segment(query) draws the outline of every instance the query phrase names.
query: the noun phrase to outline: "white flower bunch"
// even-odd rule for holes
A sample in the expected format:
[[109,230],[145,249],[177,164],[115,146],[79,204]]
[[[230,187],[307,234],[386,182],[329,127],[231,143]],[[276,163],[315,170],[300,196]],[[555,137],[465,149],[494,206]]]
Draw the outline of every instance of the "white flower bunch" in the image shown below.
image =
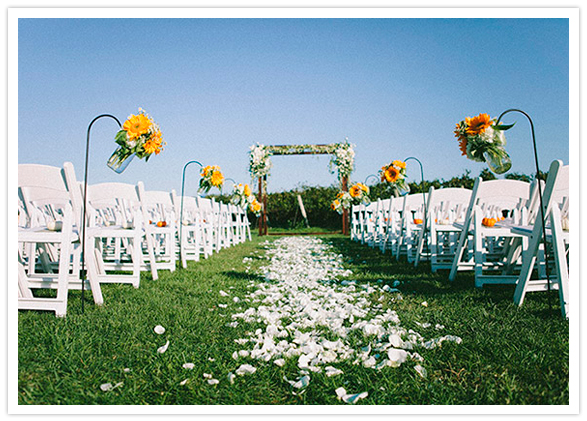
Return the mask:
[[250,146],[250,157],[249,172],[253,178],[261,177],[269,174],[269,172],[272,166],[270,159],[271,154],[267,148],[263,145],[257,143],[257,145]]
[[348,139],[346,139],[345,143],[340,144],[336,149],[332,157],[329,165],[332,173],[334,173],[333,165],[337,168],[339,180],[346,176],[348,177],[352,173],[354,166],[354,161],[355,153],[353,149],[355,145],[348,143]]

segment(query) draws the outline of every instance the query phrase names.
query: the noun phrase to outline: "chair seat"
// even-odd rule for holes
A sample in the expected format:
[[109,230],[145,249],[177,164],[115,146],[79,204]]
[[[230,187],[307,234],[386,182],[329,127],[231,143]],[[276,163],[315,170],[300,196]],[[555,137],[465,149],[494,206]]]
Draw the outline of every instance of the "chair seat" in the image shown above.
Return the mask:
[[[61,231],[55,231],[49,230],[45,227],[41,227],[27,228],[19,227],[18,231],[18,235],[19,241],[24,242],[37,242],[56,243],[62,241],[63,235]],[[71,232],[71,241],[75,242],[79,241],[79,235],[75,232]]]

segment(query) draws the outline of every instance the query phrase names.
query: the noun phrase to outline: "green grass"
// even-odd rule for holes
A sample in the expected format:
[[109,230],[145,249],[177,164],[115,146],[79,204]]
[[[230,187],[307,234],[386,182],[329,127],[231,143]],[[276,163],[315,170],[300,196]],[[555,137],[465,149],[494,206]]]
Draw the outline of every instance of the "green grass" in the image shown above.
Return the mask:
[[[244,348],[233,341],[260,326],[241,323],[236,328],[228,327],[231,314],[247,309],[248,302],[235,303],[218,295],[221,289],[242,299],[250,292],[249,283],[257,279],[253,270],[246,274],[243,258],[253,256],[252,268],[265,265],[263,242],[277,237],[254,237],[252,241],[226,250],[198,263],[190,262],[188,269],[174,272],[161,271],[159,280],[153,281],[148,273],[143,273],[139,290],[127,285],[103,285],[105,305],[99,308],[88,300],[81,315],[80,291],[70,292],[67,318],[59,319],[49,312],[21,311],[18,316],[19,334],[19,404],[185,405],[298,404],[346,405],[336,399],[334,390],[341,386],[354,393],[369,391],[369,396],[358,404],[390,405],[413,404],[537,404],[566,405],[569,401],[568,374],[569,339],[568,322],[562,320],[556,298],[554,311],[550,311],[544,293],[530,293],[521,309],[513,305],[513,286],[497,286],[475,289],[471,274],[460,274],[454,283],[447,282],[447,273],[431,274],[426,264],[419,269],[338,235],[322,237],[342,254],[357,281],[371,283],[400,281],[403,300],[392,301],[396,294],[375,294],[374,303],[383,295],[383,304],[397,311],[403,326],[413,329],[428,338],[440,336],[434,328],[424,329],[415,322],[441,323],[446,328],[440,333],[457,335],[464,341],[460,344],[445,342],[441,348],[416,350],[423,356],[428,376],[423,379],[413,370],[414,362],[408,362],[397,368],[388,367],[379,371],[348,363],[335,364],[345,374],[328,378],[322,373],[311,373],[311,382],[305,393],[296,396],[283,378],[295,379],[298,369],[295,360],[288,360],[285,366],[232,359],[232,352]],[[233,371],[244,361],[257,367],[257,373],[238,378],[230,385],[225,374]],[[124,382],[122,386],[108,392],[100,391],[100,384]],[[218,385],[207,385],[202,374],[208,372],[221,381]],[[159,323],[168,330],[160,337],[152,329]],[[165,354],[155,352],[167,339],[171,342]],[[196,363],[192,371],[180,367],[186,362]],[[220,302],[229,303],[226,309],[216,307]],[[187,378],[189,382],[183,386],[178,383]]]

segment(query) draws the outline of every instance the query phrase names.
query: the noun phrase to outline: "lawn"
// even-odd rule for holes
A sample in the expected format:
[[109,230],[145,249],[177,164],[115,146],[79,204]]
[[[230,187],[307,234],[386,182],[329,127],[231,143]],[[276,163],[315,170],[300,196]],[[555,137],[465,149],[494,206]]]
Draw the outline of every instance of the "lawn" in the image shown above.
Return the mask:
[[[335,365],[345,373],[332,377],[316,372],[304,393],[297,393],[283,378],[294,379],[299,371],[296,358],[287,359],[282,368],[270,362],[249,361],[258,371],[229,382],[225,374],[233,371],[246,360],[235,361],[231,355],[242,348],[235,340],[258,328],[265,328],[262,323],[243,323],[230,328],[231,315],[246,309],[242,301],[221,300],[220,290],[243,299],[254,290],[250,284],[264,282],[256,273],[256,268],[266,265],[264,242],[278,238],[253,236],[253,241],[233,247],[173,273],[161,271],[159,280],[153,281],[147,272],[143,273],[139,290],[127,285],[103,285],[105,305],[99,308],[88,301],[82,315],[79,291],[70,292],[67,317],[60,319],[48,312],[20,311],[18,317],[19,358],[18,387],[19,404],[180,405],[344,405],[333,392],[341,385],[356,392],[368,391],[369,395],[357,405],[470,405],[493,404],[535,405],[567,405],[569,401],[569,323],[561,318],[556,295],[551,298],[555,308],[550,310],[545,293],[530,293],[521,309],[513,305],[513,286],[491,286],[476,290],[471,274],[460,274],[454,283],[447,282],[447,273],[432,274],[425,263],[418,268],[338,235],[321,236],[336,253],[340,253],[357,284],[384,285],[399,281],[402,300],[397,300],[397,293],[387,292],[372,295],[373,305],[379,304],[397,311],[403,326],[433,337],[420,323],[442,324],[445,333],[461,337],[462,343],[445,342],[441,347],[419,350],[428,376],[420,377],[411,363],[375,370],[345,361]],[[211,374],[220,381],[210,386],[203,373]],[[165,326],[166,332],[159,336],[152,329],[157,325]],[[105,392],[99,387],[106,383],[120,386]],[[168,339],[170,344],[165,354],[156,352]],[[184,363],[194,363],[193,371],[181,367]],[[227,309],[217,305],[221,302],[229,303]]]

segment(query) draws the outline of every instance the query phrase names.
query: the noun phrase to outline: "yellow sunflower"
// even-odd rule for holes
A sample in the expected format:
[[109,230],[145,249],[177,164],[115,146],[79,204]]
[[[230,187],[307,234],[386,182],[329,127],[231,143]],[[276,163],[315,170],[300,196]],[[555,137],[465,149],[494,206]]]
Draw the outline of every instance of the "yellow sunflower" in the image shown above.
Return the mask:
[[248,184],[245,184],[244,189],[244,195],[248,197],[249,196],[251,195],[251,189]]
[[357,184],[355,185],[354,185],[350,188],[349,192],[351,196],[351,197],[355,198],[359,197],[362,193],[362,191],[361,187]]
[[135,139],[148,132],[151,127],[151,123],[150,119],[143,114],[139,114],[137,115],[132,115],[127,119],[123,125],[123,129],[127,132],[129,139]]
[[397,181],[400,175],[400,171],[393,166],[391,165],[386,168],[386,169],[384,173],[385,180],[388,182],[393,182]]
[[334,200],[331,204],[331,209],[334,210],[340,206],[340,204],[339,200],[335,199],[337,200]]
[[467,134],[473,136],[481,134],[489,127],[491,126],[491,119],[489,115],[485,113],[482,113],[475,117],[471,118],[467,117],[465,120],[467,127]]

